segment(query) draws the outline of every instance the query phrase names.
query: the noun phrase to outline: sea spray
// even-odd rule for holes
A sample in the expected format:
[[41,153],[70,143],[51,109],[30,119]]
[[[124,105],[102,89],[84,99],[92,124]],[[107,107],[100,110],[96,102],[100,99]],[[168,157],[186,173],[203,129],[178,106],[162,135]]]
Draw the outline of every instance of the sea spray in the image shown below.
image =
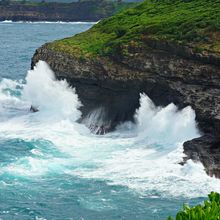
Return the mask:
[[[196,163],[190,160],[185,166],[179,165],[184,156],[182,143],[187,140],[193,138],[198,137],[199,133],[195,119],[195,113],[190,106],[180,110],[173,104],[163,107],[156,107],[149,97],[144,94],[140,95],[140,107],[137,111],[135,117],[136,121],[136,125],[130,126],[129,134],[133,130],[133,135],[129,137],[126,134],[129,123],[122,124],[113,134],[108,134],[106,139],[109,140],[108,146],[112,147],[111,155],[102,160],[100,159],[99,164],[96,169],[85,169],[81,167],[71,171],[66,172],[85,178],[93,178],[103,180],[108,180],[109,185],[122,185],[134,190],[146,196],[179,197],[179,196],[190,197],[197,197],[209,192],[211,189],[220,191],[219,180],[207,176],[201,163]],[[104,142],[105,138],[99,139],[101,146]]]
[[81,122],[87,126],[90,130],[93,133],[98,135],[102,135],[108,133],[110,130],[111,132],[111,122],[108,118],[108,117],[106,113],[106,109],[104,107],[100,107],[98,108],[97,108],[88,113],[86,116]]
[[81,105],[76,94],[74,89],[69,86],[65,79],[60,81],[56,80],[55,75],[46,62],[42,61],[39,61],[33,70],[28,71],[26,79],[26,85],[24,85],[23,93],[22,98],[30,103],[30,107],[32,105],[38,108],[41,114],[46,114],[52,116],[67,118],[71,116],[74,121],[80,118],[81,113],[78,109]]
[[170,144],[172,143],[183,142],[200,136],[195,119],[196,115],[192,108],[189,106],[181,110],[178,110],[177,106],[172,103],[164,107],[156,107],[150,98],[144,94],[140,94],[140,108],[136,112],[135,119],[137,124],[137,128],[140,136],[149,140],[155,140],[159,143],[165,144],[169,143]]
[[[220,191],[219,180],[207,176],[201,164],[190,161],[184,166],[180,165],[183,155],[182,142],[200,135],[196,127],[194,111],[189,107],[179,111],[174,104],[163,107],[156,107],[146,95],[142,94],[140,100],[141,105],[135,116],[136,124],[126,123],[111,133],[102,136],[92,135],[85,126],[76,122],[80,115],[79,107],[80,103],[74,89],[70,88],[66,81],[56,81],[54,74],[45,62],[39,62],[35,69],[28,72],[26,84],[20,85],[21,96],[17,98],[17,105],[26,106],[34,105],[38,106],[40,111],[36,113],[25,112],[21,115],[15,114],[6,121],[1,121],[0,132],[0,139],[23,140],[31,144],[31,149],[27,154],[1,165],[0,172],[1,177],[9,175],[17,179],[26,178],[32,180],[41,178],[58,177],[62,175],[82,179],[103,181],[108,185],[123,186],[145,197],[187,197],[191,198],[206,195],[210,190]],[[11,92],[6,96],[9,100],[14,98]],[[11,91],[17,88],[11,86]],[[14,108],[13,101],[10,108]],[[3,114],[7,114],[9,108]]]

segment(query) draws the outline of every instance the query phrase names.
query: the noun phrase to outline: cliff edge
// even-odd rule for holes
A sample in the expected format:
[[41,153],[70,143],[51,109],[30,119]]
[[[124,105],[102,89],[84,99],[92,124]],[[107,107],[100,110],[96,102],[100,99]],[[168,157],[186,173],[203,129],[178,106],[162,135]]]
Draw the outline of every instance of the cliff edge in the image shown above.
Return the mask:
[[208,174],[220,177],[220,54],[220,2],[216,0],[175,0],[171,1],[161,0],[147,0],[133,8],[127,9],[110,18],[104,19],[87,31],[72,37],[46,44],[37,50],[32,60],[32,67],[40,60],[46,61],[54,71],[57,77],[67,79],[72,86],[76,87],[78,95],[84,106],[82,110],[84,119],[95,109],[103,109],[103,126],[110,130],[114,128],[118,123],[128,120],[132,120],[135,110],[139,105],[139,94],[144,92],[153,100],[156,105],[164,106],[172,102],[180,108],[190,105],[196,111],[196,118],[203,137],[184,143],[184,151],[187,155],[186,159],[200,160],[204,165]]

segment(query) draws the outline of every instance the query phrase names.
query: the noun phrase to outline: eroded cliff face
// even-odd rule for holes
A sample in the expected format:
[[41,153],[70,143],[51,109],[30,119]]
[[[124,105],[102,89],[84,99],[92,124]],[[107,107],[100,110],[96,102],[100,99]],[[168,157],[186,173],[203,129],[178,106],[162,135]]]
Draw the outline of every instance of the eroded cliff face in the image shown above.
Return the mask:
[[114,128],[118,123],[128,120],[132,120],[136,109],[139,107],[139,93],[146,93],[153,100],[156,105],[164,106],[172,102],[180,108],[190,105],[196,111],[196,118],[203,137],[184,144],[184,149],[188,159],[199,160],[205,165],[208,174],[213,175],[220,176],[220,158],[215,156],[220,154],[220,92],[220,59],[216,56],[211,56],[202,57],[198,55],[187,53],[180,48],[177,50],[171,50],[170,45],[165,46],[161,49],[153,44],[147,48],[127,48],[126,56],[121,53],[114,57],[85,58],[83,59],[71,56],[67,54],[58,52],[50,49],[47,44],[37,50],[32,60],[32,67],[40,60],[44,60],[49,64],[56,74],[57,78],[66,78],[76,89],[79,97],[83,104],[82,110],[84,119],[93,109],[102,108],[106,111],[103,122],[103,126],[110,130]]

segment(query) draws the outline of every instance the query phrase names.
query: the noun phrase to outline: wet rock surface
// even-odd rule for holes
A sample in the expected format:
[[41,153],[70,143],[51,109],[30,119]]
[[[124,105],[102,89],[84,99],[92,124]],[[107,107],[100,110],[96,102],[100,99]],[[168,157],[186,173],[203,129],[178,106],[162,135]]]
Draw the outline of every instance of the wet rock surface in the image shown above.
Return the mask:
[[199,160],[205,165],[208,174],[220,177],[220,136],[220,59],[217,57],[213,60],[208,56],[197,59],[198,56],[183,55],[179,52],[171,51],[170,47],[159,49],[155,46],[148,48],[130,48],[125,56],[118,54],[117,57],[104,57],[80,59],[71,55],[51,50],[47,44],[37,50],[32,60],[32,67],[40,60],[46,61],[51,67],[59,79],[65,78],[76,90],[83,105],[82,110],[84,119],[91,112],[96,109],[101,107],[105,109],[105,114],[103,118],[102,126],[108,126],[112,129],[122,122],[133,119],[134,112],[139,106],[139,93],[146,93],[153,100],[156,105],[164,106],[172,102],[177,105],[180,109],[190,105],[195,111],[199,129],[203,135],[202,138],[193,140],[184,144],[184,149],[188,159]]
[[208,134],[210,135],[205,135],[199,138],[194,139],[190,141],[185,142],[184,145],[184,152],[187,156],[184,160],[191,159],[197,162],[197,160],[201,161],[204,165],[206,169],[207,174],[211,176],[216,176],[214,177],[220,178],[220,149],[219,151],[220,145],[220,140],[218,137]]

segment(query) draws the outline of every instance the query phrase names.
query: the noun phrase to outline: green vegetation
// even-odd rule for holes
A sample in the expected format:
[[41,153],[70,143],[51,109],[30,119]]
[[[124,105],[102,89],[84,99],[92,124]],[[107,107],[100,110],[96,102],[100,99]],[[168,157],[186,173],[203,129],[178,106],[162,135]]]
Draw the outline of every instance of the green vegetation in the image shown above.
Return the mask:
[[77,56],[85,57],[90,56],[102,56],[114,54],[129,44],[136,45],[143,45],[146,39],[169,41],[183,45],[187,45],[194,48],[195,52],[220,54],[220,0],[145,0],[144,2],[128,9],[124,10],[109,18],[104,19],[88,31],[66,39],[56,41],[49,45],[50,48]]
[[[132,6],[137,5],[136,3],[120,3],[114,2],[107,0],[101,0],[99,1],[95,0],[95,1],[93,0],[94,1],[93,6],[91,9],[91,12],[95,14],[109,14],[109,12],[114,12],[111,14],[114,14],[121,11],[121,10],[126,9]],[[83,3],[82,2],[86,3],[90,3],[93,1],[91,0],[90,0],[82,1],[82,0],[79,2]]]
[[[220,194],[212,192],[213,193],[209,194],[209,200],[204,201],[204,204],[195,206],[195,207],[190,208],[188,205],[184,205],[183,210],[177,213],[176,218],[176,220],[219,220],[220,218]],[[166,220],[174,220],[172,219],[174,218],[170,217]]]

